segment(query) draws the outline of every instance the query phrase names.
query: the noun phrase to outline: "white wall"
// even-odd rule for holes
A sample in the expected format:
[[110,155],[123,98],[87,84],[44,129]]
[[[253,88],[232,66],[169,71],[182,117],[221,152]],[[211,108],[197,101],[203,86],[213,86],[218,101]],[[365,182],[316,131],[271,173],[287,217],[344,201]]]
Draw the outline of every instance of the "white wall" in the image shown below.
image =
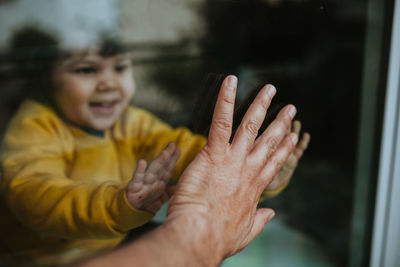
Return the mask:
[[149,1],[135,0],[120,0],[120,21],[123,29],[124,37],[130,42],[151,42],[155,41],[162,42],[174,42],[178,40],[183,36],[197,38],[203,33],[203,22],[197,11],[203,0],[153,0]]
[[[118,16],[116,0],[64,0],[15,0],[9,2],[0,4],[0,48],[4,48],[13,32],[17,29],[26,25],[37,25],[58,35],[65,45],[77,44],[88,41],[88,38],[93,38],[99,32],[109,29],[116,29],[118,25]],[[86,33],[95,33],[89,35]]]

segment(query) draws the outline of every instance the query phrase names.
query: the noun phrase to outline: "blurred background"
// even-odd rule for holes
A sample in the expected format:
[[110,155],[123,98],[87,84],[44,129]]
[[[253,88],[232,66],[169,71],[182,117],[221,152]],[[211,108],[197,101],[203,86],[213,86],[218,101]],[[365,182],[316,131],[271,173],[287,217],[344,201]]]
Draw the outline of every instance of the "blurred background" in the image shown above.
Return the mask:
[[[304,130],[311,133],[312,141],[287,189],[276,198],[265,201],[259,205],[276,209],[277,216],[247,249],[224,262],[223,266],[366,266],[369,262],[382,129],[386,82],[394,1],[378,0],[156,0],[149,1],[111,0],[69,0],[0,0],[0,131],[3,132],[21,96],[19,81],[13,73],[14,62],[9,58],[10,40],[15,32],[29,25],[53,34],[67,47],[89,41],[104,32],[111,32],[125,43],[133,53],[134,73],[137,89],[132,105],[144,107],[174,126],[183,125],[197,132],[206,133],[219,84],[226,74],[236,74],[239,78],[238,102],[244,101],[253,90],[266,83],[274,84],[278,91],[274,106],[293,102],[298,110],[297,119],[301,120]],[[155,219],[162,222],[163,210]]]

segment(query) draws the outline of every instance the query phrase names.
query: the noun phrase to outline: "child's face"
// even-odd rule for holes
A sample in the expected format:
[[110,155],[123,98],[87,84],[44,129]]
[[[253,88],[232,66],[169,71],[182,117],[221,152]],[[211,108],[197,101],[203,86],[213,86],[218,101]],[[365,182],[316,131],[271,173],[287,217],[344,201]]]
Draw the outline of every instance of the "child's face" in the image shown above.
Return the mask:
[[114,56],[104,57],[98,54],[96,50],[91,50],[84,54],[78,53],[62,61],[55,69],[53,76],[53,80],[56,92],[55,97],[56,104],[66,118],[70,121],[80,126],[90,128],[96,130],[104,130],[110,128],[121,115],[129,103],[134,93],[134,84],[129,54],[118,54]]

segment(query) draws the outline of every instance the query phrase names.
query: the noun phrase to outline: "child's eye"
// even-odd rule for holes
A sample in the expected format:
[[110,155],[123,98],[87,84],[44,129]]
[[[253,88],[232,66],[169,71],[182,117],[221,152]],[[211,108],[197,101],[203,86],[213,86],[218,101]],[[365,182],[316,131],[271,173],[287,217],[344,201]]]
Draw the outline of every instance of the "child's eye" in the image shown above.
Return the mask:
[[96,72],[96,69],[93,67],[80,67],[74,70],[75,73],[84,74],[91,74]]
[[125,65],[119,65],[115,67],[115,71],[118,72],[122,72],[126,70],[129,66],[127,64]]

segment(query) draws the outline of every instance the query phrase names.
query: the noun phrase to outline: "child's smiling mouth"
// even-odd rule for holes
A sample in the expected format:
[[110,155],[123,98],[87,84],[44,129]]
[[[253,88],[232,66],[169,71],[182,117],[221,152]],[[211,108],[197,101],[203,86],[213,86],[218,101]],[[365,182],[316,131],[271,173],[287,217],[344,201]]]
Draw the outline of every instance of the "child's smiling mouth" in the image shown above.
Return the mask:
[[92,111],[97,114],[104,115],[109,115],[113,114],[119,102],[119,100],[113,100],[111,101],[95,101],[89,102],[89,106]]

